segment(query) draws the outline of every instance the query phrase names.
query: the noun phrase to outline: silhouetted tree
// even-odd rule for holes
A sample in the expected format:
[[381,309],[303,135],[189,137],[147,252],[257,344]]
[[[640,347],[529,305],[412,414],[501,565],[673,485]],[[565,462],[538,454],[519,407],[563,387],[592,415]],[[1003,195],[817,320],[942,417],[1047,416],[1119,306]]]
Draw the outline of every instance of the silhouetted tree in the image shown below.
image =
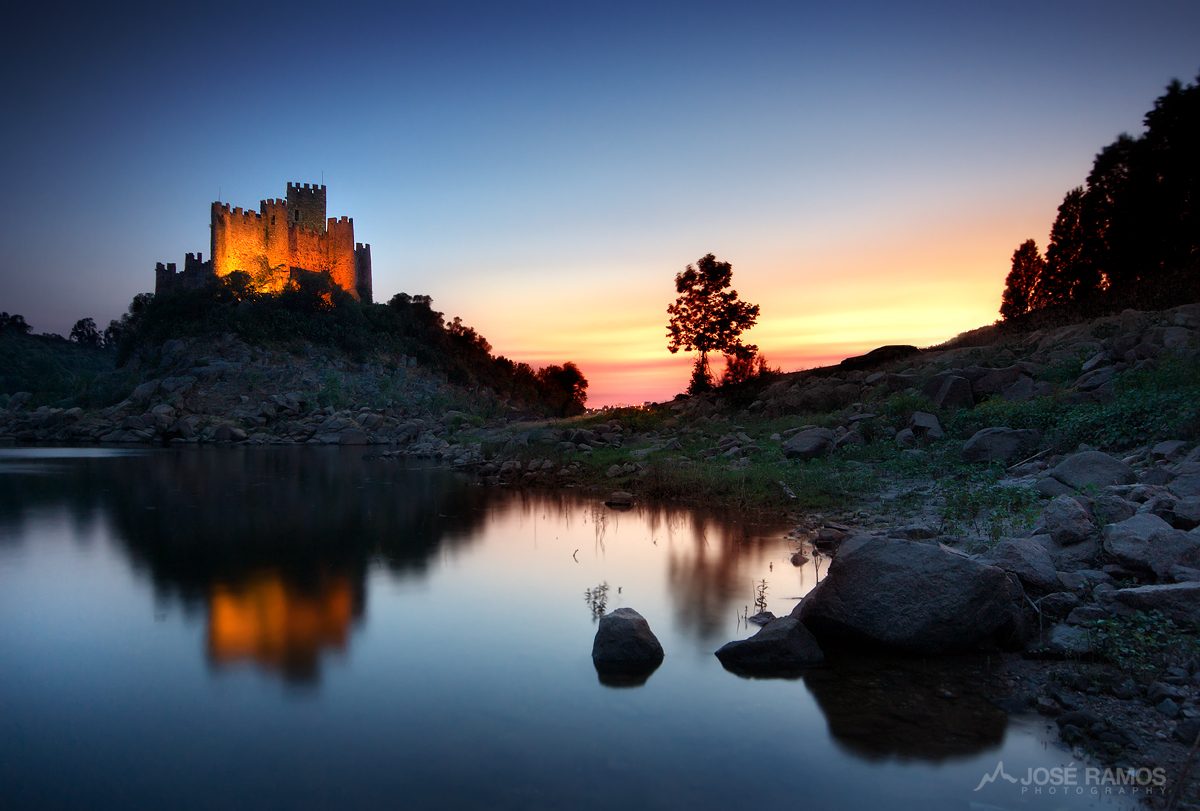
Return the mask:
[[28,324],[23,316],[19,314],[10,314],[6,312],[0,312],[0,331],[12,331],[21,334],[29,334],[32,326]]
[[[1030,310],[1069,306],[1073,312],[1088,314],[1129,306],[1171,306],[1200,298],[1200,141],[1200,80],[1188,86],[1174,80],[1145,117],[1146,132],[1140,136],[1122,135],[1096,155],[1085,187],[1071,190],[1064,199],[1050,235],[1043,274],[1027,303]],[[1020,301],[1011,301],[1007,287],[1001,312],[1020,310]]]
[[758,353],[758,348],[755,344],[737,346],[729,353],[724,353],[725,367],[722,374],[720,385],[725,386],[737,385],[762,376],[778,373],[778,369],[770,369],[764,356]]
[[1084,192],[1083,187],[1076,187],[1067,193],[1058,209],[1058,213],[1050,234],[1041,281],[1030,303],[1031,310],[1067,303],[1071,301],[1083,275],[1084,224],[1082,220]]
[[713,384],[708,358],[709,352],[735,353],[741,345],[740,334],[755,324],[760,310],[759,306],[741,301],[736,290],[731,289],[732,267],[729,262],[719,262],[711,252],[699,260],[694,267],[690,265],[674,278],[678,299],[666,309],[670,316],[668,327],[668,349],[673,355],[681,349],[698,352],[688,390],[690,394],[709,389]]
[[540,369],[536,374],[537,379],[543,389],[543,400],[562,416],[583,413],[587,396],[588,381],[574,363],[569,361],[560,366],[553,365]]
[[1075,281],[1071,299],[1081,302],[1093,300],[1099,292],[1115,287],[1119,294],[1130,295],[1140,275],[1139,246],[1150,235],[1138,227],[1137,203],[1130,192],[1135,186],[1134,176],[1138,141],[1123,133],[1117,140],[1103,149],[1095,158],[1082,203],[1082,242],[1081,260],[1074,273]]
[[94,319],[87,317],[78,320],[72,328],[69,335],[69,340],[85,346],[98,347],[102,346],[103,338],[96,325]]
[[1006,279],[1000,310],[1001,317],[1008,320],[1029,312],[1038,296],[1038,287],[1045,268],[1045,263],[1034,240],[1028,239],[1015,250],[1012,258],[1011,269]]

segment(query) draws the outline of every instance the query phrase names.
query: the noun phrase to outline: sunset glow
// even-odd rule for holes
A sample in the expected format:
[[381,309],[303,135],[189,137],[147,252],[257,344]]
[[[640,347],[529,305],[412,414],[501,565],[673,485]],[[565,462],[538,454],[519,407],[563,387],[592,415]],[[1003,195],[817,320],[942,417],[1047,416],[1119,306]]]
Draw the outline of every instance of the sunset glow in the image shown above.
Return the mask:
[[[689,358],[667,354],[664,331],[673,275],[708,252],[734,265],[734,286],[763,312],[747,338],[784,371],[819,365],[887,343],[933,344],[994,320],[1012,249],[1028,237],[1043,241],[1064,191],[1084,181],[1094,153],[1123,131],[1138,132],[1146,105],[1172,77],[1194,77],[1200,16],[1194,5],[1165,2],[1136,8],[1115,4],[1000,9],[938,4],[914,11],[877,3],[834,11],[770,2],[745,15],[718,4],[454,6],[400,4],[331,29],[324,7],[291,7],[285,15],[248,16],[238,31],[164,7],[114,29],[103,17],[62,21],[60,48],[40,50],[16,41],[4,58],[39,83],[14,83],[14,106],[25,111],[6,134],[5,238],[0,241],[0,300],[41,330],[65,333],[81,315],[107,325],[138,292],[153,289],[153,263],[208,248],[205,220],[215,199],[250,209],[287,179],[329,185],[329,211],[354,215],[354,233],[372,244],[376,302],[400,292],[432,295],[435,308],[476,328],[499,354],[536,365],[575,361],[590,380],[589,406],[668,399],[686,386]],[[303,80],[284,79],[264,93],[259,82],[233,80],[260,55],[287,53],[298,42],[312,43]],[[203,46],[209,60],[178,59],[178,30]]]

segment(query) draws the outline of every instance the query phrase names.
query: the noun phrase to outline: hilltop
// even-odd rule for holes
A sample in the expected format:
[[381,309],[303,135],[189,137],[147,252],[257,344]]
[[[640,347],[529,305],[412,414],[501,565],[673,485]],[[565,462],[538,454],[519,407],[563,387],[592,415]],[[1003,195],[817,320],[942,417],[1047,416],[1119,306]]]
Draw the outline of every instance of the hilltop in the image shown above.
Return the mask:
[[447,321],[427,296],[395,295],[386,305],[356,302],[323,274],[300,274],[297,284],[276,295],[255,292],[238,273],[202,288],[135,297],[127,314],[110,325],[101,340],[93,328],[90,344],[27,334],[28,326],[0,329],[9,362],[0,382],[0,437],[23,442],[119,442],[159,444],[240,441],[255,443],[394,444],[430,429],[440,433],[461,419],[480,426],[486,422],[568,415],[582,411],[588,381],[572,362],[536,369],[493,353],[486,339],[457,318]]

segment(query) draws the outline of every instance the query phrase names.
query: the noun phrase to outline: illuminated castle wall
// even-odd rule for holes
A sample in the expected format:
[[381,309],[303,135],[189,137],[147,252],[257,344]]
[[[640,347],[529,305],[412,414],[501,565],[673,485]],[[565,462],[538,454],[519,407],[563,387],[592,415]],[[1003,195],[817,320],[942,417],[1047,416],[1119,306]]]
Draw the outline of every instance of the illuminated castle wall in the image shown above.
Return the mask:
[[359,300],[368,303],[372,301],[371,256],[369,244],[355,243],[352,218],[326,218],[326,186],[314,184],[287,183],[287,198],[262,200],[258,211],[231,208],[229,204],[214,201],[211,208],[211,258],[205,263],[201,254],[187,254],[183,272],[177,272],[174,263],[156,265],[156,293],[197,287],[214,277],[224,277],[235,271],[247,272],[257,289],[268,292],[279,292],[289,283],[293,270],[327,272],[335,284]]

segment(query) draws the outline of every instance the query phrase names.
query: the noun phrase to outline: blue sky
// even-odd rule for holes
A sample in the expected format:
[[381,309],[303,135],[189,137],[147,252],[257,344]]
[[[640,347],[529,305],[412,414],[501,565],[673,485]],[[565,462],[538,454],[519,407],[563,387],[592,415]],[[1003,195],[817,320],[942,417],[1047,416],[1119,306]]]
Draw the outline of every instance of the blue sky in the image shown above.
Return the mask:
[[357,239],[372,243],[377,299],[401,291],[433,294],[436,307],[477,327],[501,353],[538,363],[572,358],[593,367],[593,393],[611,401],[669,396],[686,382],[686,361],[667,357],[662,334],[673,274],[709,251],[734,263],[735,283],[764,313],[753,339],[789,369],[875,342],[927,341],[992,320],[1012,248],[1029,236],[1043,243],[1061,195],[1083,180],[1095,152],[1123,131],[1132,131],[1171,78],[1192,81],[1200,70],[1200,6],[1194,3],[919,4],[423,3],[295,4],[227,5],[116,6],[79,12],[56,6],[3,32],[5,87],[3,238],[0,242],[0,309],[23,313],[37,330],[63,332],[85,314],[104,324],[151,284],[153,264],[208,248],[208,203],[217,198],[245,207],[282,194],[288,180],[329,184],[329,214],[354,216]]

